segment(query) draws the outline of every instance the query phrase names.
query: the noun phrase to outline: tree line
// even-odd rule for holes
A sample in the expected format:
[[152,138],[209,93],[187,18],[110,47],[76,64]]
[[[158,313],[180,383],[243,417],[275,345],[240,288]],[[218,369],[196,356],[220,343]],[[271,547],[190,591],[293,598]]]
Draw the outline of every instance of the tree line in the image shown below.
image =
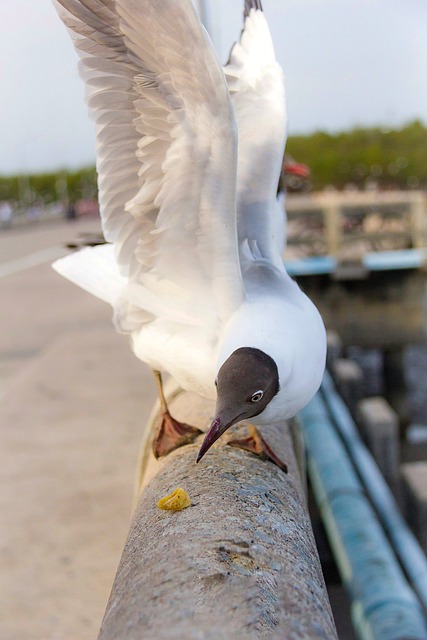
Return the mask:
[[309,166],[312,176],[312,188],[317,190],[332,186],[340,190],[351,185],[361,189],[373,186],[383,189],[397,188],[402,189],[427,188],[427,127],[421,122],[416,120],[399,129],[393,129],[384,127],[366,128],[355,128],[350,131],[332,134],[320,131],[310,135],[290,136],[287,145],[287,152],[297,161]]
[[[332,186],[340,190],[351,185],[362,189],[371,185],[383,189],[397,188],[402,189],[427,188],[427,127],[421,122],[416,120],[399,129],[391,129],[384,127],[365,128],[359,127],[349,131],[337,133],[330,133],[319,131],[309,135],[289,136],[286,151],[298,162],[307,165],[311,171],[312,189],[319,190]],[[57,201],[72,202],[97,198],[96,172],[94,167],[88,167],[75,171],[61,171],[32,175],[0,176],[0,201],[5,200],[18,202],[23,206],[38,203],[48,204]]]
[[16,202],[24,207],[36,204],[47,205],[54,202],[70,202],[74,203],[81,200],[91,200],[97,198],[97,177],[95,167],[87,167],[74,171],[61,170],[54,172],[26,175],[0,176],[0,201],[5,200]]

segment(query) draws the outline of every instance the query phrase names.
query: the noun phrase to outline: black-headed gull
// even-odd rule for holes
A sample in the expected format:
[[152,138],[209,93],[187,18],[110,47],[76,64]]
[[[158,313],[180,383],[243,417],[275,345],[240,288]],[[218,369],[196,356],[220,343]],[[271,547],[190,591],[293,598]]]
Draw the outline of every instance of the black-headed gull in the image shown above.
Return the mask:
[[[276,60],[268,26],[259,0],[246,0],[244,28],[224,70],[190,0],[54,0],[61,18],[68,28],[81,59],[80,72],[86,84],[88,108],[96,124],[100,206],[104,236],[113,244],[85,249],[55,263],[55,268],[63,275],[114,306],[116,328],[129,334],[135,354],[155,371],[170,373],[183,388],[217,400],[215,417],[201,447],[198,461],[225,430],[242,419],[257,425],[277,424],[294,415],[310,400],[320,385],[325,363],[325,328],[316,308],[287,273],[283,265],[276,196],[286,137],[285,93],[282,71]],[[156,455],[164,454],[181,443],[191,441],[199,431],[172,420],[163,401],[163,423],[154,445]],[[253,427],[248,438],[236,444],[265,455],[285,468]]]

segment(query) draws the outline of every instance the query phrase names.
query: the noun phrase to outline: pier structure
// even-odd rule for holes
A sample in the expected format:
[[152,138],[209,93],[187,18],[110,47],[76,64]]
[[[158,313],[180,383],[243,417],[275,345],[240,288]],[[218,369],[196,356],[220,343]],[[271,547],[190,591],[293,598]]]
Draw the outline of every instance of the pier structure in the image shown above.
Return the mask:
[[287,269],[318,307],[328,329],[338,333],[344,349],[351,346],[380,349],[382,354],[385,392],[386,399],[398,412],[403,434],[408,420],[403,359],[405,346],[424,342],[426,338],[427,278],[427,194],[418,192],[379,192],[322,193],[311,196],[293,196],[287,199],[288,229],[287,234],[288,248],[284,259]]

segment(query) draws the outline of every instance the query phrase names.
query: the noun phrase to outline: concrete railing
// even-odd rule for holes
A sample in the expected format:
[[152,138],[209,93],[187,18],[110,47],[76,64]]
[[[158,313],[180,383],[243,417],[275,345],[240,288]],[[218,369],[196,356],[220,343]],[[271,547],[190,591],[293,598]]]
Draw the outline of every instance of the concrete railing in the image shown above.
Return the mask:
[[[264,436],[290,469],[287,475],[269,461],[263,461],[244,451],[226,446],[226,435],[208,453],[202,462],[196,466],[195,459],[200,443],[183,447],[157,462],[150,452],[149,443],[153,429],[154,419],[147,427],[141,458],[142,470],[138,487],[141,491],[99,636],[100,640],[204,639],[221,640],[276,638],[315,640],[319,638],[337,639],[336,633],[313,535],[291,437],[286,425],[264,429]],[[212,404],[191,394],[178,392],[170,407],[177,418],[205,429],[208,425],[213,411]],[[158,499],[180,486],[189,493],[193,505],[179,512],[161,512],[156,505]]]
[[381,245],[381,241],[390,242],[404,240],[407,247],[420,248],[427,246],[427,195],[421,191],[391,191],[387,192],[369,191],[364,192],[352,191],[348,192],[326,191],[305,195],[292,195],[287,198],[286,207],[289,222],[288,245],[292,255],[292,247],[305,246],[309,255],[318,255],[343,256],[351,243],[351,255],[354,256],[354,244],[360,241],[366,241],[372,250]]

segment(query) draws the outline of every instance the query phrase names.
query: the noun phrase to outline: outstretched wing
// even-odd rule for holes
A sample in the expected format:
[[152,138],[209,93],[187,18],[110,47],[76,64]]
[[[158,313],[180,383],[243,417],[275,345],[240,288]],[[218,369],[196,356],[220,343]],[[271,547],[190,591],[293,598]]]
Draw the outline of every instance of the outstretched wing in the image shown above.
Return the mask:
[[270,31],[259,0],[246,0],[244,26],[240,40],[232,49],[225,70],[238,129],[237,213],[239,245],[242,252],[242,263],[250,254],[255,258],[263,258],[282,269],[282,257],[279,250],[281,243],[274,237],[277,226],[277,216],[286,215],[278,207],[276,200],[277,187],[281,170],[286,139],[286,111],[283,72],[275,57]]
[[[197,315],[193,300],[198,298],[198,310],[211,303],[223,318],[240,304],[243,294],[237,245],[235,202],[236,155],[237,149],[234,119],[224,75],[209,39],[199,21],[190,0],[54,0],[60,16],[70,31],[81,60],[80,71],[86,84],[88,105],[96,126],[100,205],[104,233],[107,240],[114,243],[121,273],[128,278],[122,310],[125,315],[139,309],[159,316],[168,307],[171,316]],[[120,318],[126,324],[129,318]]]

